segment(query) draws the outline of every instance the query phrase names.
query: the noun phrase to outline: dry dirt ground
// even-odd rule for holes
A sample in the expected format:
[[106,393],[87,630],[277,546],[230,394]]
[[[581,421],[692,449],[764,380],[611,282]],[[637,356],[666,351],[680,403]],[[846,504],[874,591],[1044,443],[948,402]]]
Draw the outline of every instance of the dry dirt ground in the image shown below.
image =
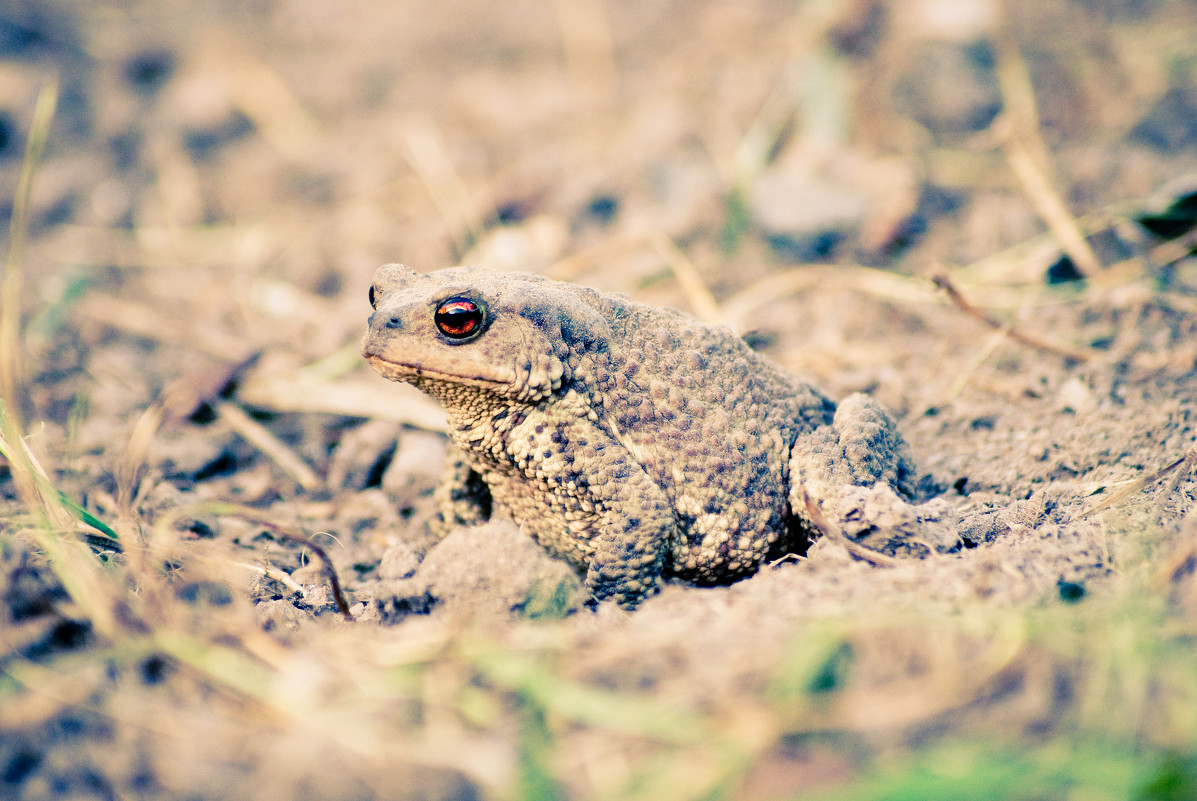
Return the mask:
[[[1194,479],[1197,266],[1192,251],[1197,176],[1197,3],[1144,0],[741,0],[563,0],[90,2],[6,0],[0,8],[0,202],[10,219],[0,335],[3,473],[0,479],[0,798],[1177,799],[1197,797],[1197,488]],[[962,546],[950,554],[891,560],[828,536],[797,557],[726,588],[668,586],[634,613],[580,607],[577,577],[502,521],[435,541],[426,526],[444,445],[437,405],[368,371],[356,352],[373,268],[390,260],[429,270],[456,263],[535,271],[730,323],[763,352],[837,396],[865,390],[897,414],[926,479],[957,511]]]

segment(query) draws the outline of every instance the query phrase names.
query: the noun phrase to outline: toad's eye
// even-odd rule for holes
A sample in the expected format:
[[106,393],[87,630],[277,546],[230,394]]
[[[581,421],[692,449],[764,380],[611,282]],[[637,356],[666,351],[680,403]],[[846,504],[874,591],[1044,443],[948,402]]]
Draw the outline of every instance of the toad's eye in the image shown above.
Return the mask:
[[375,309],[377,308],[376,299],[376,294],[375,285],[370,285],[368,296],[371,307]]
[[480,331],[484,320],[484,313],[478,304],[466,298],[456,297],[442,302],[434,313],[434,322],[441,333],[452,339],[462,340],[470,338]]

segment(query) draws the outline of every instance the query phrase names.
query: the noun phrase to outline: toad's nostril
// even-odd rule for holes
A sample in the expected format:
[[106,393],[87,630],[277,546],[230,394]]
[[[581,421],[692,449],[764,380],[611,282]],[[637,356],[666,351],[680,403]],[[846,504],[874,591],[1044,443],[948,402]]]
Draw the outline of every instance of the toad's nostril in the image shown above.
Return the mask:
[[390,316],[385,322],[385,327],[389,329],[397,329],[401,327],[401,321],[399,317],[395,316]]

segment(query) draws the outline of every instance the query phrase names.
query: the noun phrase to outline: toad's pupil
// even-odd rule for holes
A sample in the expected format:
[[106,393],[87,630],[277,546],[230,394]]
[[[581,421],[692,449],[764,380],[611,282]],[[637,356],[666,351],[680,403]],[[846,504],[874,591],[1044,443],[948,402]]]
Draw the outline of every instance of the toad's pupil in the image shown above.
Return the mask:
[[439,330],[445,335],[451,338],[465,338],[476,332],[482,321],[483,314],[480,308],[473,301],[458,298],[446,301],[438,307],[434,315],[434,320]]

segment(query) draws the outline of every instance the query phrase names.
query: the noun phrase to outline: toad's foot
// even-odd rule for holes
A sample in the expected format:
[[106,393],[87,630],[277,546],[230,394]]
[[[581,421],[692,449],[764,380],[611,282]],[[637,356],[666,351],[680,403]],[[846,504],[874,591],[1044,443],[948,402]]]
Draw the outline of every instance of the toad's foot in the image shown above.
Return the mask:
[[934,499],[922,504],[912,504],[901,498],[886,484],[878,483],[871,487],[841,487],[834,498],[824,500],[820,523],[828,534],[839,534],[871,550],[894,556],[923,556],[954,551],[960,546],[954,523],[956,516],[948,503],[941,499]]

